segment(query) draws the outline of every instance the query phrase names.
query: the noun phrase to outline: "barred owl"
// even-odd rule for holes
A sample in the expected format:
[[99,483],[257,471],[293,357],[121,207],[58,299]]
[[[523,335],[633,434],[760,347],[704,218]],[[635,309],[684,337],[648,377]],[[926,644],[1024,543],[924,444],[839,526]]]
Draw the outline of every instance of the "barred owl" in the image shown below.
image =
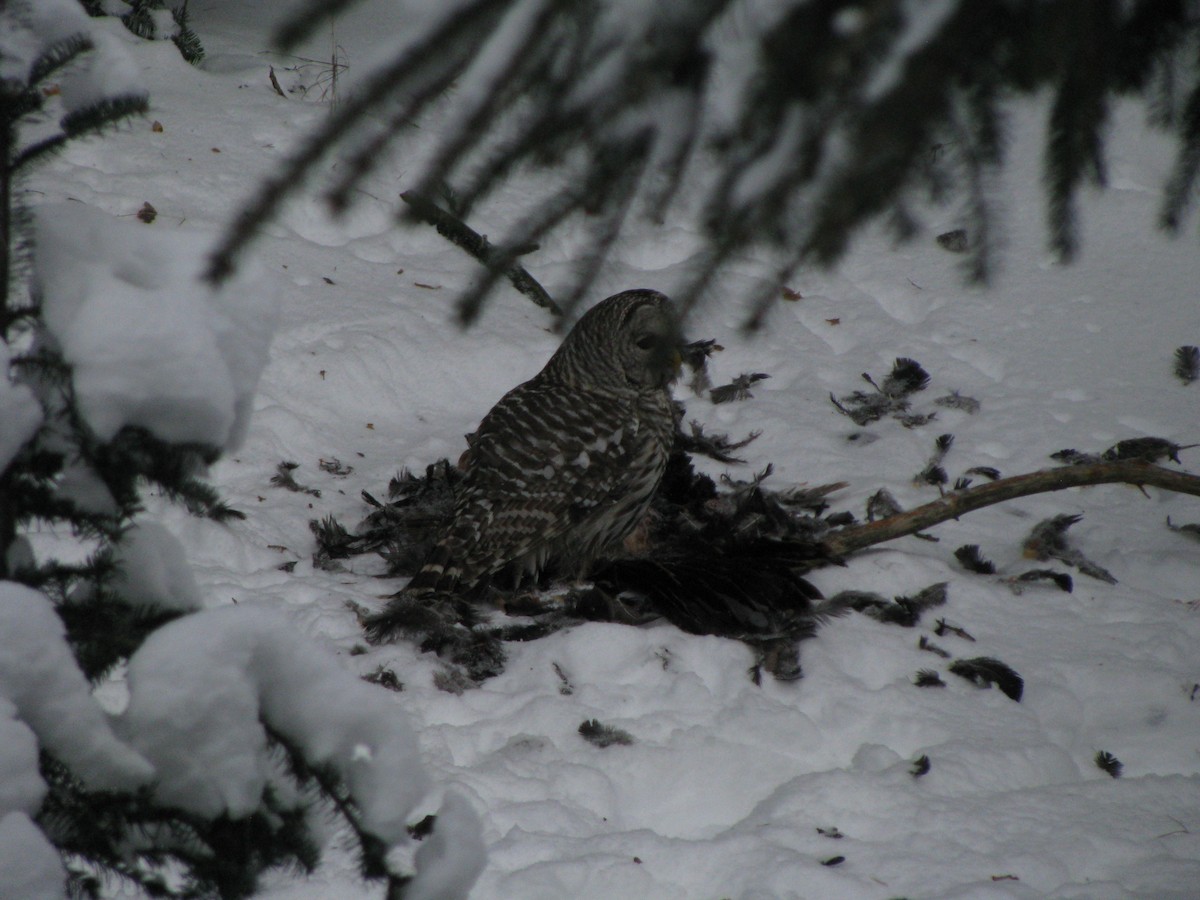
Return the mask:
[[627,536],[642,518],[663,474],[673,440],[676,419],[668,387],[679,366],[676,321],[668,297],[651,290],[628,290],[602,301],[579,319],[554,355],[536,376],[510,390],[483,419],[469,446],[464,476],[457,489],[453,516],[444,533],[408,587],[417,590],[468,592],[509,568],[516,577],[549,569],[581,575],[591,561]]

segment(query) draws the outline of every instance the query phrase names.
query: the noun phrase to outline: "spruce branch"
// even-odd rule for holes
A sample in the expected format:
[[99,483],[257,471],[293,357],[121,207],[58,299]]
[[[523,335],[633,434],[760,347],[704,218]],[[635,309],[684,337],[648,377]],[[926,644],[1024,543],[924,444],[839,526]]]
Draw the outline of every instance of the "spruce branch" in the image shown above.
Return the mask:
[[501,270],[517,290],[529,297],[535,304],[550,311],[553,315],[562,316],[562,311],[538,281],[532,277],[524,267],[508,258],[490,243],[487,237],[476,232],[458,217],[440,207],[431,200],[413,191],[406,191],[400,195],[414,217],[436,228],[439,233],[492,270]]
[[1200,476],[1174,471],[1135,459],[1110,462],[1098,462],[1034,472],[1002,479],[954,493],[905,512],[896,513],[875,521],[843,528],[829,535],[823,542],[824,549],[833,557],[842,557],[867,547],[919,532],[946,521],[985,507],[1016,498],[1081,486],[1117,483],[1153,487],[1200,497]]
[[77,34],[58,41],[41,52],[31,64],[27,83],[31,88],[36,86],[84,53],[94,49],[94,43],[87,35]]

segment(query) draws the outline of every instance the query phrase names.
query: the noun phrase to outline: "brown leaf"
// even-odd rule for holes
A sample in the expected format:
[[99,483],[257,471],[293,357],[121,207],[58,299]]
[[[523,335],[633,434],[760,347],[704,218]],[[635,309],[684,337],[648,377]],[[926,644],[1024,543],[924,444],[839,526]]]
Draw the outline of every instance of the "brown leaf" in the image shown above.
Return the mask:
[[157,210],[148,202],[144,202],[140,210],[136,213],[136,217],[142,222],[146,224],[150,224],[155,221],[157,214]]
[[800,292],[789,288],[785,286],[782,289],[782,295],[785,300],[792,301],[799,301],[803,298]]
[[165,130],[161,122],[156,120],[152,123],[151,128],[152,132],[157,133],[161,133]]

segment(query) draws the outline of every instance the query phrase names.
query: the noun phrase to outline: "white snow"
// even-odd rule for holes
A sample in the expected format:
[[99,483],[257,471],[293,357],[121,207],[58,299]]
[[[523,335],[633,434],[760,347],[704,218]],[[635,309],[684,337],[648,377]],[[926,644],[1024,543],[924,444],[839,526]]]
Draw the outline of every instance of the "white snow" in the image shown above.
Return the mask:
[[[130,789],[148,781],[153,771],[148,761],[116,738],[104,713],[91,697],[89,685],[77,667],[65,639],[62,624],[47,597],[25,586],[9,582],[0,582],[0,634],[5,635],[0,647],[0,711],[6,711],[11,722],[5,731],[19,734],[21,722],[37,737],[38,745],[50,751],[67,764],[91,788],[109,790]],[[9,794],[14,783],[27,784],[30,777],[38,780],[36,755],[28,754],[25,765],[0,769],[0,798]]]
[[277,311],[274,285],[252,263],[236,281],[215,292],[198,280],[212,235],[192,228],[151,229],[135,221],[119,221],[97,209],[75,203],[41,206],[36,211],[36,279],[50,333],[75,372],[78,402],[90,427],[105,440],[127,425],[143,426],[163,440],[236,448],[248,424],[255,388],[266,359]]
[[114,555],[116,574],[111,585],[112,590],[130,604],[185,612],[198,609],[202,603],[200,592],[186,557],[185,549],[174,535],[159,522],[142,520],[130,527],[123,535]]
[[465,900],[486,863],[486,851],[481,836],[481,824],[477,814],[468,801],[458,794],[451,792],[446,797],[437,812],[435,828],[432,834],[423,841],[414,856],[418,874],[406,889],[406,900]]
[[[196,71],[163,42],[128,46],[152,91],[161,133],[142,123],[66,152],[31,184],[51,201],[84,199],[42,219],[64,250],[40,269],[64,300],[52,313],[54,333],[78,365],[96,430],[108,433],[126,422],[223,444],[255,408],[242,447],[213,468],[218,489],[249,518],[226,526],[197,521],[151,497],[150,514],[183,538],[206,611],[164,628],[134,658],[125,735],[167,774],[158,790],[197,811],[249,809],[267,777],[259,715],[346,769],[378,828],[392,835],[438,805],[419,796],[428,783],[446,790],[440,825],[418,857],[430,888],[463,890],[482,861],[472,899],[1000,897],[1193,898],[1200,880],[1200,597],[1197,544],[1163,524],[1200,521],[1196,498],[1113,485],[1023,498],[936,527],[937,544],[905,537],[810,576],[827,595],[850,587],[894,596],[948,580],[949,604],[910,631],[855,615],[829,623],[801,649],[806,678],[794,684],[749,682],[750,650],[736,641],[687,635],[670,626],[585,625],[510,649],[505,673],[459,696],[434,688],[440,661],[403,642],[351,654],[363,641],[347,600],[374,609],[401,583],[380,578],[381,563],[361,557],[337,574],[313,569],[308,520],[332,514],[350,526],[367,512],[359,491],[381,492],[395,471],[458,455],[483,414],[507,390],[539,369],[558,343],[543,312],[504,288],[470,332],[453,325],[453,296],[475,277],[475,264],[431,231],[397,228],[390,217],[438,129],[430,117],[365,185],[364,210],[338,223],[310,199],[297,200],[256,246],[265,272],[288,292],[271,358],[253,395],[269,316],[257,305],[241,319],[226,303],[264,301],[257,282],[212,299],[192,281],[212,234],[292,145],[308,136],[320,108],[275,95],[262,62],[232,71]],[[691,416],[736,437],[761,429],[744,468],[703,467],[743,478],[773,462],[775,487],[848,481],[833,503],[861,516],[865,499],[885,485],[908,507],[937,496],[911,482],[943,431],[957,435],[946,467],[997,466],[1007,475],[1043,468],[1060,448],[1100,451],[1118,439],[1150,434],[1187,444],[1197,439],[1200,385],[1182,386],[1169,374],[1174,347],[1200,343],[1194,234],[1172,243],[1152,230],[1171,148],[1128,107],[1115,110],[1110,153],[1115,189],[1081,198],[1083,257],[1067,269],[1047,261],[1039,177],[1042,109],[1033,100],[1013,112],[1010,166],[996,178],[1007,212],[1003,264],[990,291],[965,288],[953,258],[927,234],[899,249],[873,230],[835,271],[803,271],[789,284],[803,299],[781,303],[758,338],[739,335],[737,301],[770,274],[752,254],[737,261],[688,328],[725,346],[714,362],[715,384],[742,372],[769,372],[748,401],[718,406],[682,394]],[[1035,522],[1061,512],[1084,514],[1071,540],[1120,579],[1112,586],[1077,575],[1073,594],[1033,585],[1021,593],[956,566],[953,548],[976,542],[1006,576],[1027,570],[1020,543]],[[620,240],[591,300],[637,285],[669,291],[688,278],[699,226],[673,215],[661,227],[642,222]],[[898,355],[918,359],[934,377],[916,409],[939,412],[933,425],[910,430],[889,419],[866,428],[874,440],[847,441],[856,428],[827,401],[885,373]],[[253,19],[264,5],[220,2],[192,13],[213,58],[246,58],[266,44]],[[310,883],[281,872],[271,880],[271,900],[362,896],[355,861],[335,839]],[[995,655],[1026,679],[1021,703],[945,674],[944,661],[916,647],[923,635],[960,657]],[[583,226],[551,237],[523,262],[550,288],[566,279],[588,239]],[[0,721],[0,754],[27,780],[35,713],[7,695],[19,712]],[[523,218],[527,183],[517,182],[471,213],[476,229],[498,235]],[[593,717],[632,733],[634,744],[598,749],[578,737],[578,724]],[[320,498],[274,490],[268,480],[280,459],[298,460],[297,480],[321,489]],[[337,27],[353,61],[379,55],[371,28]],[[976,415],[931,405],[953,388],[982,402]],[[392,694],[351,677],[390,667],[405,686]],[[164,213],[151,226],[99,217],[134,213],[148,199]],[[921,667],[943,671],[945,689],[916,689],[911,677]],[[2,776],[26,816],[39,788]],[[1098,749],[1119,757],[1125,774],[1113,780],[1092,763]],[[30,639],[67,652],[47,620]],[[942,614],[976,639],[931,633]],[[334,455],[355,468],[344,477],[317,468]],[[317,717],[305,718],[299,696],[324,698]],[[166,402],[192,404],[188,418],[165,415]],[[240,365],[228,360],[234,335],[246,338]],[[32,689],[25,656],[9,667]],[[908,774],[918,756],[929,756],[929,774]],[[487,861],[472,836],[477,815]],[[32,696],[61,702],[50,686]]]
[[4,887],[6,900],[53,900],[66,896],[65,871],[57,851],[32,821],[24,813],[10,813],[5,815],[0,811],[0,884]]
[[222,608],[176,620],[152,634],[131,658],[128,669],[130,700],[121,725],[128,738],[159,770],[154,789],[160,801],[210,818],[225,813],[236,818],[256,810],[271,772],[264,723],[301,748],[312,763],[332,765],[344,778],[361,810],[365,827],[391,844],[404,837],[408,815],[427,789],[414,734],[404,715],[384,694],[350,674],[310,640],[298,635],[279,615],[256,609]]

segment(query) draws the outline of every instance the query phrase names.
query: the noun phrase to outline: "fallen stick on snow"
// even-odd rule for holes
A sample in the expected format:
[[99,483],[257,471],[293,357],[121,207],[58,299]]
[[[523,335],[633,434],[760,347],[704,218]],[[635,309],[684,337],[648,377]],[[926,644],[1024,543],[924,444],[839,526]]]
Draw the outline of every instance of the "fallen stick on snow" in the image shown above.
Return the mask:
[[873,545],[918,532],[966,513],[1015,498],[1074,487],[1112,483],[1124,483],[1141,487],[1148,485],[1175,492],[1200,496],[1200,476],[1175,471],[1137,459],[1066,466],[1015,476],[948,494],[933,502],[872,522],[846,527],[828,536],[821,545],[832,557],[841,557]]

